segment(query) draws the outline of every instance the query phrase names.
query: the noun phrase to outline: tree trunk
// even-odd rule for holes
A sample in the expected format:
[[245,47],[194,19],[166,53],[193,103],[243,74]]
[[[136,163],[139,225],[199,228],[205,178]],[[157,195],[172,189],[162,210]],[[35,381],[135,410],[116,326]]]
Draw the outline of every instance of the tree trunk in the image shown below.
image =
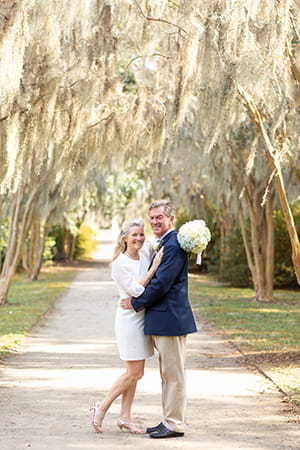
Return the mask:
[[15,196],[12,208],[13,212],[10,226],[8,242],[7,246],[6,253],[0,277],[0,305],[4,305],[7,304],[7,295],[12,276],[14,275],[12,264],[15,253],[17,242],[18,231],[21,205],[23,197],[21,189],[19,189],[15,195]]
[[273,300],[274,271],[274,227],[272,211],[271,202],[270,196],[269,195],[265,205],[266,229],[266,237],[267,241],[266,244],[265,267],[266,291],[266,297],[271,300]]
[[0,278],[0,305],[3,305],[7,303],[7,296],[12,279],[15,273],[20,260],[22,256],[22,249],[32,221],[33,212],[40,192],[39,188],[35,188],[28,197],[22,212],[22,201],[26,191],[19,189],[17,193],[13,211],[7,249],[2,271]]
[[74,256],[76,243],[77,241],[78,235],[72,235],[71,234],[70,239],[71,240],[70,245],[68,259],[69,262],[73,262],[74,260]]
[[239,207],[238,214],[239,222],[241,227],[242,237],[247,259],[248,266],[253,280],[257,278],[256,275],[256,268],[253,261],[252,254],[248,237],[247,232],[247,230],[243,213],[241,205]]
[[40,235],[40,219],[37,215],[33,220],[28,239],[29,243],[28,245],[24,242],[22,254],[22,265],[27,274],[29,279],[31,278],[32,269],[34,265],[37,252],[37,248],[39,247]]
[[29,265],[29,250],[28,250],[26,241],[25,241],[23,246],[21,259],[22,261],[22,266],[25,272],[27,273],[28,277],[29,277],[30,270]]
[[292,248],[292,259],[298,283],[300,285],[300,244],[293,216],[288,202],[283,178],[280,163],[280,155],[277,149],[273,147],[266,130],[260,113],[254,102],[241,86],[237,84],[237,88],[240,94],[245,101],[262,135],[265,145],[267,155],[271,164],[272,169],[273,169],[280,200],[281,205],[283,212],[289,235]]
[[220,273],[222,273],[224,269],[227,260],[227,256],[230,250],[228,244],[228,240],[231,231],[233,227],[233,219],[230,207],[222,195],[222,204],[223,206],[221,211],[221,215],[219,220],[220,238]]
[[37,279],[36,276],[37,268],[40,267],[40,260],[42,257],[43,249],[41,233],[41,219],[39,215],[37,215],[34,220],[32,226],[32,234],[30,244],[30,265],[29,278],[32,280]]
[[71,234],[69,229],[65,228],[63,228],[62,245],[63,256],[64,260],[68,261],[69,260],[71,244]]
[[[249,197],[247,195],[247,203],[251,226],[251,243],[255,268],[255,277],[253,281],[255,293],[255,298],[260,301],[266,301],[266,288],[264,264],[261,248],[262,217],[261,211],[257,210],[257,204],[253,207]],[[257,197],[254,197],[254,202],[257,203]]]
[[33,280],[37,280],[42,266],[43,261],[43,257],[45,249],[46,240],[48,236],[49,229],[49,225],[52,215],[54,212],[55,208],[53,208],[49,213],[44,223],[42,232],[41,233],[41,228],[39,224],[39,244],[36,248],[36,253],[34,259],[34,263],[31,269],[30,276],[30,278],[33,282]]
[[244,193],[246,200],[250,221],[251,229],[251,237],[249,240],[241,205],[239,209],[239,220],[241,227],[244,245],[247,258],[248,266],[251,272],[255,293],[255,299],[259,301],[274,301],[273,290],[274,256],[274,237],[272,213],[272,209],[270,203],[270,195],[267,199],[265,206],[261,205],[261,201],[262,195],[255,186],[251,177],[248,178]]

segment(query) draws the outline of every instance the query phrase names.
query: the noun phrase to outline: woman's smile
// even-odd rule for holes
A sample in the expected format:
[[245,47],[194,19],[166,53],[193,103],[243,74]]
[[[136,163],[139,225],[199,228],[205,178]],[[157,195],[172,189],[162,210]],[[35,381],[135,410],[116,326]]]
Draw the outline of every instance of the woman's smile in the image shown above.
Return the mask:
[[135,226],[133,227],[132,227],[130,231],[126,237],[127,249],[130,250],[130,249],[138,251],[143,245],[145,241],[145,236],[143,227]]

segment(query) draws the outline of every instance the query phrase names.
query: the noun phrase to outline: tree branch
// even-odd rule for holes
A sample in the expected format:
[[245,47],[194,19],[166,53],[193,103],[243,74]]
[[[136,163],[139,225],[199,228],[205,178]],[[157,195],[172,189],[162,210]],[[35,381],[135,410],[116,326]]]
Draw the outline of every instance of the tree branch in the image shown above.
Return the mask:
[[300,40],[300,36],[297,30],[296,24],[295,23],[295,19],[292,13],[290,13],[290,19],[292,23],[293,28],[296,36],[298,40],[299,42]]
[[128,62],[128,63],[124,70],[125,75],[126,74],[130,65],[136,60],[143,57],[141,56],[143,55],[139,55],[134,57]]
[[292,173],[293,173],[298,184],[300,185],[300,172],[296,166],[290,154],[288,152],[287,155],[286,155],[289,162],[290,168],[291,166]]
[[124,70],[124,74],[126,74],[128,70],[130,65],[136,60],[140,58],[147,57],[153,57],[157,56],[162,57],[167,59],[171,59],[173,57],[171,56],[164,55],[158,52],[156,52],[150,55],[138,55],[132,58],[128,63]]
[[97,126],[98,125],[102,122],[111,120],[115,115],[115,112],[111,112],[108,116],[103,118],[99,120],[93,124],[88,126],[87,129],[90,129]]
[[171,22],[165,19],[157,18],[150,17],[145,14],[140,6],[136,0],[134,0],[134,2],[137,8],[145,19],[149,21],[161,22],[175,27],[179,30],[187,34],[187,33],[188,32],[178,25]]
[[289,58],[290,62],[291,68],[292,73],[295,80],[296,81],[300,84],[300,72],[296,64],[296,62],[293,55],[287,39],[286,40],[286,45]]

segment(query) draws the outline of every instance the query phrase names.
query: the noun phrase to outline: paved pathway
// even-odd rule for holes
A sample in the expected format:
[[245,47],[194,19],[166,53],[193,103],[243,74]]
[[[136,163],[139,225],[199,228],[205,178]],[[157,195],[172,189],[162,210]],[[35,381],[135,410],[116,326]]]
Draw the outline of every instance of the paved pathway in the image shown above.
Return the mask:
[[[113,332],[114,312],[117,299],[117,290],[110,278],[108,265],[100,262],[97,267],[82,270],[66,294],[57,301],[53,310],[38,328],[32,332],[22,350],[15,356],[9,358],[0,369],[0,448],[4,450],[21,450],[25,449],[46,450],[135,449],[153,449],[234,450],[232,449],[283,450],[300,448],[300,428],[298,424],[288,422],[281,396],[263,377],[243,367],[231,346],[199,324],[199,333],[189,336],[188,343],[187,375],[188,385],[188,424],[184,438],[154,441],[146,435],[139,436],[119,431],[115,424],[119,409],[119,401],[113,405],[105,421],[103,434],[96,434],[90,425],[89,407],[97,397],[101,398],[117,375],[122,372],[122,363],[118,357]],[[145,377],[140,382],[133,410],[136,421],[146,426],[158,423],[161,418],[160,395],[160,381],[157,368],[157,358],[148,359]]]

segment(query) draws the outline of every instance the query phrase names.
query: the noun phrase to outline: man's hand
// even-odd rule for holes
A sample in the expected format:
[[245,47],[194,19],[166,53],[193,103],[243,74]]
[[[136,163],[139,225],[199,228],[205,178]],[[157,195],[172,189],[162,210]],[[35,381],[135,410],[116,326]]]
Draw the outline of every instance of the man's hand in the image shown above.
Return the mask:
[[121,299],[119,303],[120,307],[124,309],[134,310],[133,309],[133,308],[131,304],[131,298],[133,297],[129,297],[127,298]]

